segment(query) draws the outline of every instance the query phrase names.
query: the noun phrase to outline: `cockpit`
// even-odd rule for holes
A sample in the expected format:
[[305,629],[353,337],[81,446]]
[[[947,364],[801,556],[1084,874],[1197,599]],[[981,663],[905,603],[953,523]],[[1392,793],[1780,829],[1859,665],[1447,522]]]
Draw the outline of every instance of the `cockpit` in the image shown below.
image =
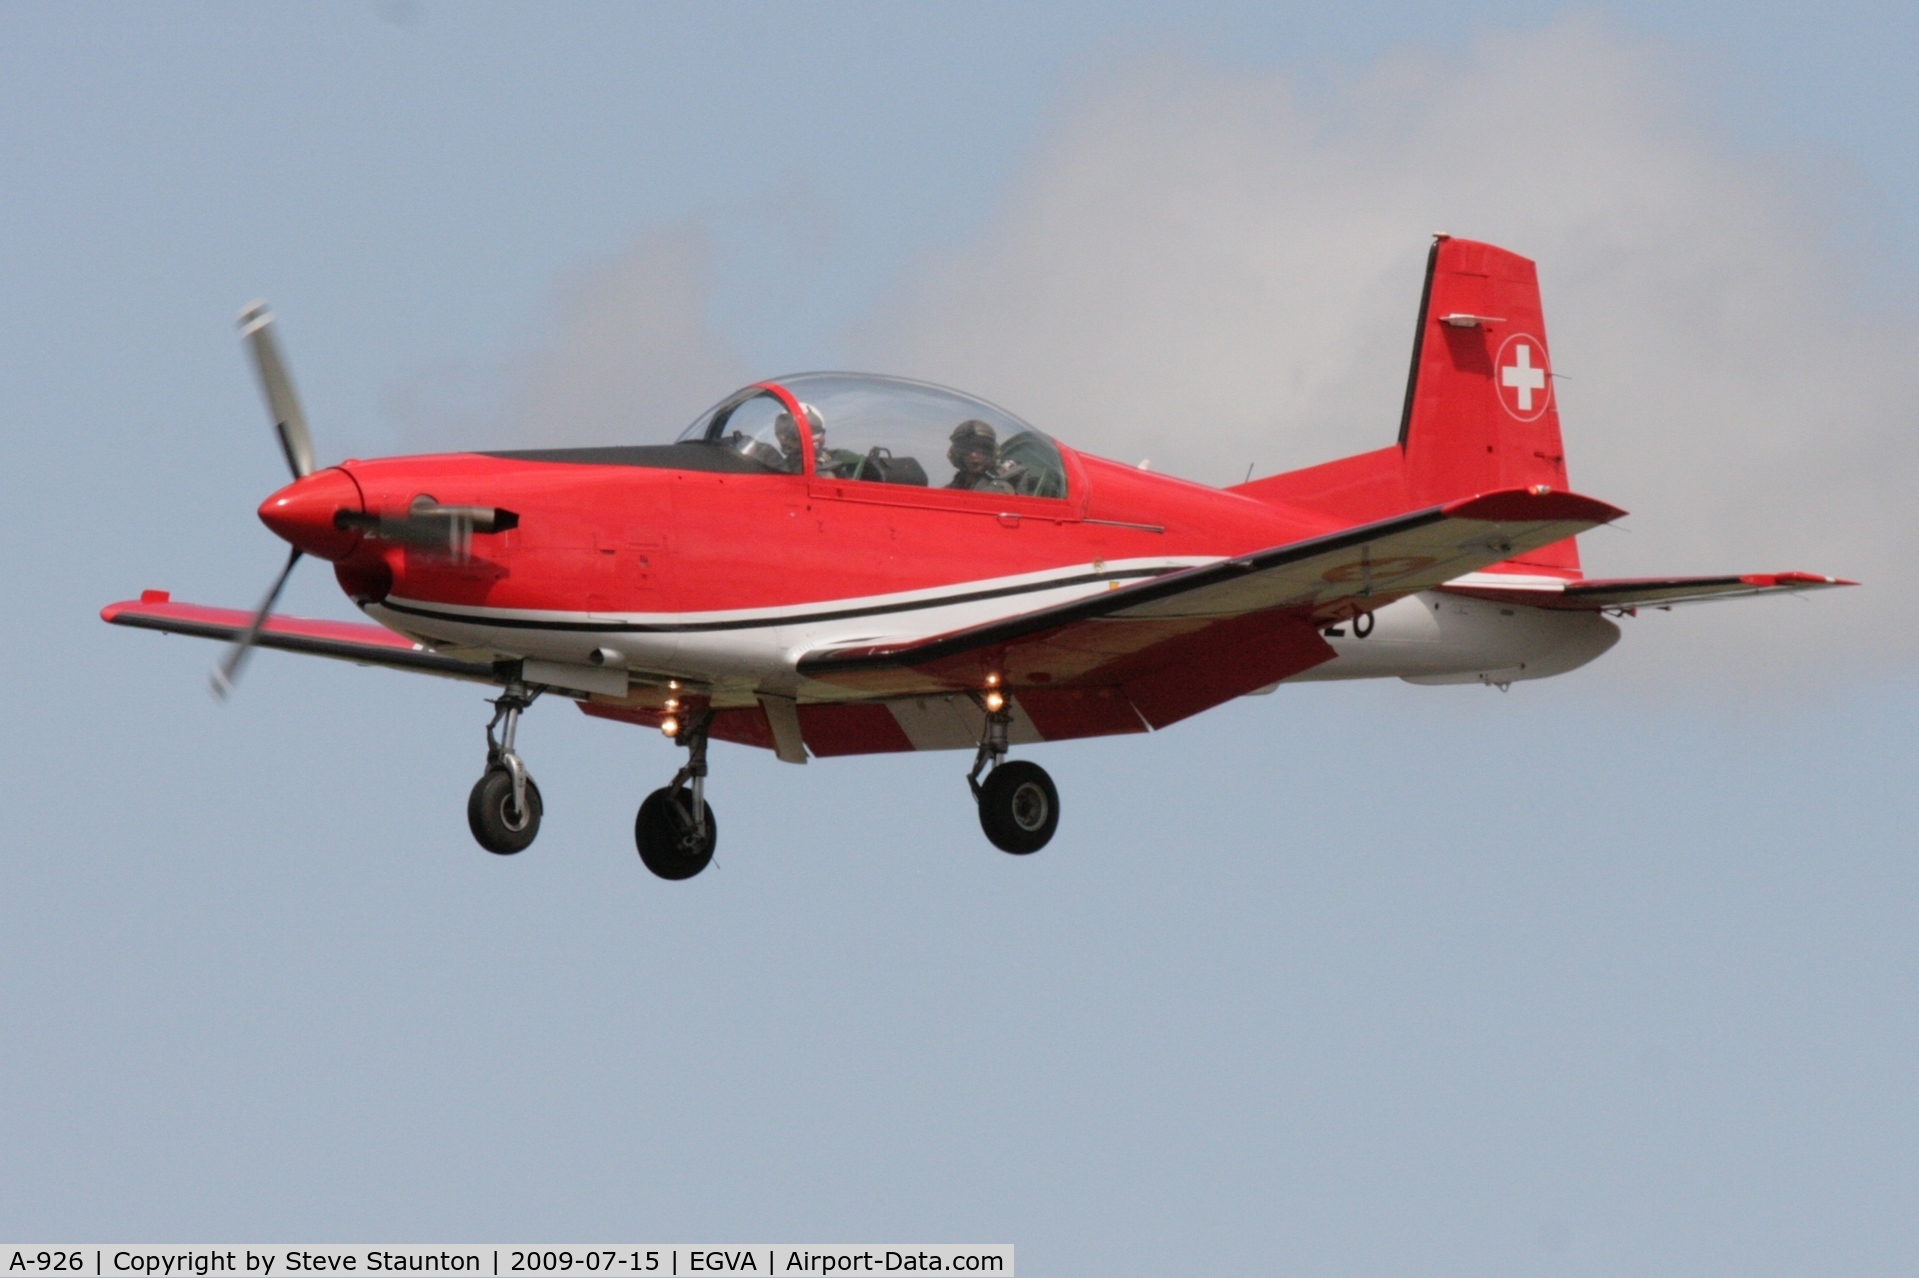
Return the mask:
[[722,401],[683,431],[676,442],[724,448],[771,473],[804,474],[839,480],[1049,498],[1067,497],[1066,471],[1058,448],[1048,437],[991,403],[946,388],[900,378],[846,373],[810,373],[749,386]]

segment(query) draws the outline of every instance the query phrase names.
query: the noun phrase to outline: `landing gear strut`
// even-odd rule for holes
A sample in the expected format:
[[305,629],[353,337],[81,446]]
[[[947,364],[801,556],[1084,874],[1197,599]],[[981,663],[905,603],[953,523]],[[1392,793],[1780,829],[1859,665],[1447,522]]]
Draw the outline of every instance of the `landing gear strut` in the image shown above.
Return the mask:
[[[539,696],[537,691],[530,693],[522,683],[509,683],[502,696],[492,701],[496,711],[486,730],[488,748],[486,771],[470,792],[468,807],[469,826],[477,842],[488,851],[500,855],[516,854],[532,844],[538,832],[543,810],[540,793],[514,748],[519,715]],[[500,740],[495,740],[494,729],[504,723]]]
[[635,840],[641,860],[655,875],[668,880],[684,880],[701,872],[711,861],[717,841],[717,826],[710,806],[704,801],[703,788],[707,772],[706,752],[712,713],[710,709],[689,713],[675,739],[690,750],[688,760],[669,785],[651,793],[641,805],[635,822]]
[[[1029,761],[1005,761],[1011,716],[1002,699],[1000,709],[987,711],[983,736],[968,781],[977,803],[982,830],[995,846],[1013,855],[1028,855],[1047,845],[1057,828],[1060,808],[1057,790],[1047,772]],[[979,776],[990,767],[983,782]]]

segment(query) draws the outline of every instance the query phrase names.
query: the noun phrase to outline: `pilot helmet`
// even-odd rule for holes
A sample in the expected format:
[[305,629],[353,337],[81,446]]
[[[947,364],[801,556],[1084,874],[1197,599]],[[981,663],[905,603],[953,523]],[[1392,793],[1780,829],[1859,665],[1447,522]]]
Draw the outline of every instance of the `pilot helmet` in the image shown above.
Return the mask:
[[991,425],[978,419],[968,419],[955,428],[950,437],[951,442],[948,454],[948,461],[957,468],[962,466],[962,458],[966,453],[976,451],[985,452],[990,465],[997,457],[997,433]]
[[[798,405],[807,419],[815,449],[823,444],[825,432],[823,417],[819,410],[811,404],[802,402]],[[776,437],[782,441],[783,446],[797,447],[798,436],[791,413],[783,410],[776,418],[774,424]]]

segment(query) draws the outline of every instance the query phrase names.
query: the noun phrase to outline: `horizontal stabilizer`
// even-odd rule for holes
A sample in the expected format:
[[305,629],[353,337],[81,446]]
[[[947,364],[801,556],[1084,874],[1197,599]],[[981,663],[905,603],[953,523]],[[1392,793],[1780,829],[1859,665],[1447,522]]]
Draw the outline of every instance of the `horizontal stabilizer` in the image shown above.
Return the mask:
[[1641,607],[1661,607],[1770,594],[1784,594],[1859,584],[1850,580],[1799,572],[1718,576],[1578,580],[1559,586],[1536,585],[1514,586],[1501,585],[1493,573],[1450,583],[1443,587],[1447,592],[1547,609],[1584,611],[1629,610]]
[[[265,620],[254,646],[484,682],[496,682],[496,671],[491,663],[464,661],[430,651],[385,628],[369,624],[299,618],[275,614]],[[229,642],[245,634],[253,620],[252,612],[173,602],[165,591],[146,591],[140,599],[114,603],[101,610],[102,619],[109,623]]]

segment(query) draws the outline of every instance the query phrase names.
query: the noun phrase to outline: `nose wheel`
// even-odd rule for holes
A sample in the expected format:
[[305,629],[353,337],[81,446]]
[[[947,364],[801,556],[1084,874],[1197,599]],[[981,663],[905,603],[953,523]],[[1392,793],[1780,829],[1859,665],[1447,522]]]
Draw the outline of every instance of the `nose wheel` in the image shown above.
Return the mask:
[[703,788],[707,773],[706,752],[710,710],[689,715],[676,739],[690,751],[688,761],[669,785],[655,791],[642,803],[635,821],[635,840],[640,858],[649,870],[664,880],[679,881],[698,875],[711,862],[717,842],[717,826],[711,807],[704,801]]
[[537,786],[529,777],[525,780],[521,795],[516,801],[512,775],[503,768],[488,771],[475,785],[469,795],[468,810],[469,826],[477,842],[487,851],[500,855],[512,855],[529,847],[537,835],[543,812],[543,802]]
[[[544,808],[540,793],[513,747],[520,715],[538,695],[514,683],[494,702],[495,713],[486,730],[488,747],[486,771],[470,792],[468,807],[469,828],[481,847],[497,855],[514,855],[531,845],[537,835]],[[496,742],[493,729],[505,723],[501,738]]]
[[1057,788],[1044,769],[1028,761],[1005,761],[1011,717],[1001,700],[1000,709],[987,711],[983,737],[968,782],[976,800],[981,827],[991,843],[1013,855],[1028,855],[1044,847],[1056,833],[1060,810]]

